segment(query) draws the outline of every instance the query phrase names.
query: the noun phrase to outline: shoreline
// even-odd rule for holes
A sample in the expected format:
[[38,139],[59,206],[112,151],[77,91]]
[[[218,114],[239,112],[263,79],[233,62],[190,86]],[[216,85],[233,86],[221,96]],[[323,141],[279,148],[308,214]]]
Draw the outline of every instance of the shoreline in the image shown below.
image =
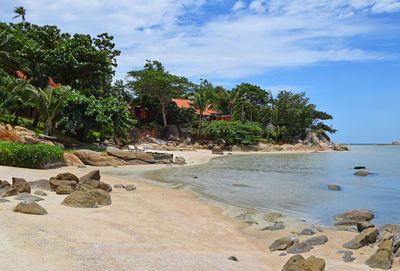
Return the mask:
[[[279,251],[271,252],[267,248],[277,239],[298,232],[303,228],[313,226],[309,224],[299,224],[288,222],[286,229],[275,231],[255,231],[245,221],[230,217],[223,209],[201,200],[191,192],[164,186],[156,181],[130,180],[117,176],[109,176],[107,171],[132,170],[138,175],[169,167],[164,165],[151,165],[147,166],[127,166],[115,168],[97,167],[89,167],[85,168],[69,167],[47,170],[37,170],[0,167],[0,178],[22,177],[30,181],[55,175],[61,172],[69,172],[80,176],[94,169],[100,169],[103,175],[102,180],[113,185],[117,183],[134,183],[138,188],[131,193],[114,188],[111,194],[113,201],[112,205],[95,209],[78,209],[58,205],[65,196],[50,193],[41,203],[49,212],[47,216],[40,217],[14,213],[11,209],[17,204],[15,200],[0,204],[0,209],[4,215],[0,228],[0,237],[3,241],[0,250],[5,256],[0,261],[0,266],[7,266],[15,270],[29,263],[30,268],[24,270],[80,270],[85,269],[108,270],[267,270],[275,271],[280,269],[293,254],[281,256]],[[354,237],[357,233],[324,228],[322,233],[330,239],[324,246],[317,246],[309,252],[302,254],[305,258],[312,255],[326,259],[328,270],[373,270],[363,263],[377,249],[367,246],[354,252],[355,261],[351,263],[343,263],[342,256],[338,251],[343,250],[342,244]],[[173,154],[185,157],[189,163],[185,166],[202,164],[217,156],[208,151],[183,152],[178,151]],[[23,255],[20,262],[13,261],[11,255]],[[240,262],[227,261],[228,256],[236,256]],[[253,152],[240,152],[232,155],[249,155]],[[394,260],[393,269],[398,268],[398,260]],[[301,236],[302,241],[310,236]],[[97,260],[97,254],[104,258]]]

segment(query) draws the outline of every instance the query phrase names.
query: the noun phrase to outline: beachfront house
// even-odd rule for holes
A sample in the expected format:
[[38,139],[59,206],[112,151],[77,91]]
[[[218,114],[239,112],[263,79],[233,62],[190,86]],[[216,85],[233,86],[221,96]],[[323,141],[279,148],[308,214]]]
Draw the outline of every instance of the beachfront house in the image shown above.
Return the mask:
[[[209,122],[213,120],[219,120],[230,121],[231,119],[230,115],[226,115],[222,114],[215,110],[214,110],[212,105],[208,105],[206,109],[203,113],[203,119],[204,121]],[[192,103],[192,101],[187,99],[172,99],[173,103],[174,101],[178,107],[179,108],[185,108],[187,109],[192,108],[196,111],[195,112],[196,115],[200,115],[200,111],[197,109],[193,108]]]

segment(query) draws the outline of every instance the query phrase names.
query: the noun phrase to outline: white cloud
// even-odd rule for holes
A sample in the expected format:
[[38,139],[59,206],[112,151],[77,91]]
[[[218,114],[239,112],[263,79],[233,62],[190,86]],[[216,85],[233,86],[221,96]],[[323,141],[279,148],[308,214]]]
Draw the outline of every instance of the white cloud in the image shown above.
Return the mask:
[[0,18],[12,18],[11,12],[15,5],[21,4],[27,8],[27,20],[39,24],[57,24],[63,31],[96,34],[107,32],[115,36],[116,43],[122,54],[118,60],[119,65],[116,77],[123,78],[128,70],[141,68],[147,59],[158,59],[172,72],[194,78],[207,78],[218,81],[241,78],[251,75],[264,73],[270,69],[306,65],[327,61],[348,61],[379,60],[386,56],[384,52],[374,52],[360,46],[350,46],[352,40],[361,35],[378,35],[387,30],[367,18],[369,13],[395,12],[399,10],[400,1],[380,0],[254,0],[247,6],[244,1],[237,1],[229,12],[212,17],[206,21],[194,21],[190,14],[196,13],[207,5],[207,1],[183,0],[150,0],[146,1],[120,0],[83,0],[20,0],[18,4],[11,3],[7,0],[0,0],[1,7]]

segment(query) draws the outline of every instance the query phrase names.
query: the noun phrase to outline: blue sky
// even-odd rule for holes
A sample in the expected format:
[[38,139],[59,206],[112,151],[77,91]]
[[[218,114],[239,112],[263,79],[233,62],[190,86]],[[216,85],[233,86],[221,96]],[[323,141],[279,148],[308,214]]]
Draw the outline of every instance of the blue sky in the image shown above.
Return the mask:
[[400,1],[394,0],[251,0],[247,1],[209,0],[149,0],[145,1],[125,0],[56,0],[0,0],[0,21],[11,21],[13,7],[21,5],[27,9],[27,21],[38,24],[54,24],[66,32],[98,34],[106,31],[115,36],[115,41],[122,54],[118,59],[117,78],[124,78],[127,71],[141,68],[147,59],[160,60],[171,73],[186,76],[196,82],[201,78],[206,78],[215,84],[230,88],[242,82],[256,84],[275,93],[279,90],[305,91],[313,103],[317,104],[319,109],[326,111],[334,116],[332,123],[339,131],[331,137],[338,142],[359,143],[387,143],[400,138]]

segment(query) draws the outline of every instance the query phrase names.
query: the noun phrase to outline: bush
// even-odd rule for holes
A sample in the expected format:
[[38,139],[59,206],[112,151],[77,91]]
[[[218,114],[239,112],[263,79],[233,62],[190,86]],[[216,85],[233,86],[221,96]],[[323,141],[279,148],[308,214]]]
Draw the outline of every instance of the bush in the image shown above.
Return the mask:
[[254,141],[259,139],[262,130],[257,123],[242,123],[238,121],[229,122],[221,120],[219,121],[213,121],[209,123],[204,123],[202,126],[201,134],[211,139],[215,140],[222,137],[228,145],[241,144],[254,144]]
[[5,131],[0,132],[0,141],[8,141],[15,142],[17,139],[17,137],[15,133],[11,131],[7,130],[3,130]]
[[32,168],[43,168],[46,164],[50,163],[63,162],[63,151],[59,147],[42,144],[30,145],[19,144],[11,142],[0,142],[0,165],[17,167]]

